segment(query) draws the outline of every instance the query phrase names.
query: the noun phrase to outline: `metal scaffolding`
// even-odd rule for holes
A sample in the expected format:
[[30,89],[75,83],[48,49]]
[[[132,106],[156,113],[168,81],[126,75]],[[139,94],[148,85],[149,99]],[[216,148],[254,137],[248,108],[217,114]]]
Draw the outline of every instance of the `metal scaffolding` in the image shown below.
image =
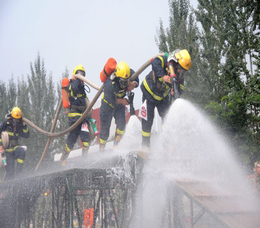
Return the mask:
[[[144,180],[145,175],[142,171],[145,160],[135,153],[130,153],[126,158],[117,160],[103,166],[103,168],[91,168],[87,169],[77,168],[35,176],[0,183],[0,227],[3,228],[64,228],[62,227],[77,228],[95,227],[102,228],[124,228],[131,227],[135,206],[136,192],[138,183]],[[167,204],[161,219],[161,227],[168,228],[185,228],[206,227],[221,228],[232,227],[236,228],[241,227],[259,227],[260,223],[258,215],[260,211],[255,211],[250,208],[245,207],[243,203],[245,199],[240,196],[229,194],[216,194],[212,189],[209,182],[203,182],[188,180],[172,180],[167,183]],[[139,216],[142,219],[142,210]],[[159,174],[157,178],[162,178]],[[138,199],[142,199],[141,195]]]
[[136,160],[136,156],[130,156],[128,166],[129,172],[125,172],[125,165],[121,164],[125,161],[117,162],[119,166],[110,168],[98,169],[73,169],[11,181],[4,182],[0,184],[0,227],[19,227],[23,228],[40,227],[50,227],[54,228],[69,227],[100,227],[127,227],[131,217],[133,200],[136,184]]

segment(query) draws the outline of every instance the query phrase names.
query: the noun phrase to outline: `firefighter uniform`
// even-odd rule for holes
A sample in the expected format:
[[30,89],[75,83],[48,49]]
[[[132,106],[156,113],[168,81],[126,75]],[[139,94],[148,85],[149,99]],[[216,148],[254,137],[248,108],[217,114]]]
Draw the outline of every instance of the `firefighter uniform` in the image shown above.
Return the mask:
[[[111,123],[113,116],[115,119],[116,128],[114,145],[117,146],[124,133],[126,124],[125,113],[125,106],[122,104],[117,104],[117,99],[125,98],[128,87],[122,88],[119,81],[119,77],[115,77],[112,81],[109,76],[104,83],[104,92],[102,96],[101,106],[100,111],[100,115],[101,129],[99,138],[100,142],[100,151],[104,150],[109,135]],[[130,69],[130,75],[128,75],[128,78],[134,74],[134,70]],[[139,82],[138,78],[134,80],[138,86]]]
[[[24,146],[19,146],[18,141],[19,137],[21,137],[28,138],[30,134],[27,125],[22,123],[22,119],[16,119],[11,116],[11,114],[8,114],[5,120],[1,123],[0,128],[0,133],[2,133],[2,131],[6,131],[8,133],[9,139],[9,144],[7,148],[5,148],[6,160],[6,171],[5,180],[9,180],[14,178],[15,174],[19,174],[22,172],[23,164],[24,164],[26,147]],[[2,146],[2,140],[0,137],[0,146]],[[16,173],[15,170],[15,161],[17,162],[16,167]]]
[[[72,78],[70,81],[68,88],[70,108],[68,115],[69,123],[70,127],[80,118],[85,110],[86,110],[87,106],[86,102],[88,98],[85,92],[84,82],[82,80],[74,78],[74,75],[79,74],[85,77],[85,68],[81,65],[79,65],[74,69]],[[64,149],[63,153],[60,160],[62,162],[62,166],[66,164],[66,159],[73,148],[77,140],[78,136],[79,136],[82,142],[82,155],[86,155],[88,153],[90,140],[90,134],[87,116],[76,128],[69,133]]]
[[[81,117],[86,108],[86,103],[87,95],[86,95],[83,82],[79,80],[71,80],[70,84],[69,85],[69,93],[70,109],[68,114],[69,124],[71,126]],[[76,142],[79,135],[82,141],[83,149],[88,150],[89,147],[90,137],[87,121],[86,117],[83,122],[76,127],[75,129],[70,132],[67,138],[67,142],[65,146],[65,150],[69,153],[73,148]]]
[[[172,86],[164,81],[162,77],[169,74],[168,71],[168,52],[162,56],[158,56],[151,61],[152,71],[146,76],[141,85],[141,90],[143,94],[142,101],[147,101],[147,120],[142,119],[142,145],[149,148],[150,146],[151,129],[152,127],[154,116],[154,110],[156,106],[158,111],[158,112],[163,121],[171,103],[170,95]],[[183,89],[184,78],[183,77],[180,79],[178,79],[178,89],[180,95],[182,93]]]

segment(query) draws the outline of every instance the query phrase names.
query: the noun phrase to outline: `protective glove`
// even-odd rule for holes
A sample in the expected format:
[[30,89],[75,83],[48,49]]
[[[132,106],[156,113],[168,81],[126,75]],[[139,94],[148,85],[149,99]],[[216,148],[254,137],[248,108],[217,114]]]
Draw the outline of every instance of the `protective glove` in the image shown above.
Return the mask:
[[134,97],[134,93],[132,92],[131,92],[128,94],[129,104],[132,104],[133,102]]
[[21,149],[22,147],[24,151],[27,151],[27,146],[21,146]]

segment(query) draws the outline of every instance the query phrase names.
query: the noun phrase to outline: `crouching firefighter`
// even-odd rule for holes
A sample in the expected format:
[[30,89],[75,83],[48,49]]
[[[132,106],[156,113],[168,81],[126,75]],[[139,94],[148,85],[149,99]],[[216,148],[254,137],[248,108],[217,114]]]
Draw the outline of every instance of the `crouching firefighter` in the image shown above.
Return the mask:
[[173,52],[169,54],[165,52],[165,55],[156,57],[151,61],[152,71],[146,76],[141,85],[141,89],[143,94],[142,100],[146,105],[147,119],[142,118],[142,144],[143,148],[149,150],[150,146],[151,129],[152,127],[154,116],[154,110],[156,106],[158,111],[158,112],[163,121],[166,114],[171,104],[172,97],[175,99],[179,98],[184,88],[184,77],[185,73],[189,70],[192,65],[190,55],[186,49],[182,50],[177,49]]
[[5,167],[6,171],[5,180],[9,180],[13,179],[17,175],[22,173],[23,166],[25,158],[25,155],[27,148],[26,146],[20,146],[18,143],[19,136],[20,137],[28,138],[30,134],[28,128],[26,124],[22,119],[22,113],[19,107],[14,107],[10,113],[6,115],[5,120],[1,123],[0,128],[0,133],[2,137],[5,132],[7,136],[5,143],[3,137],[0,138],[0,151],[1,155],[6,157],[6,165]]
[[117,147],[124,133],[126,125],[125,112],[125,106],[133,102],[133,91],[131,96],[132,98],[131,102],[126,97],[127,91],[131,91],[139,85],[139,80],[138,78],[132,81],[131,82],[130,77],[135,73],[134,70],[130,69],[128,64],[122,60],[116,65],[114,70],[108,74],[107,72],[107,77],[104,83],[104,92],[102,98],[100,112],[101,129],[100,132],[100,151],[104,151],[109,135],[112,118],[114,117],[115,119],[116,128],[114,144],[114,148],[118,148]]
[[[81,80],[76,78],[74,74],[78,74],[85,77],[85,68],[81,65],[79,65],[74,69],[73,74],[68,86],[69,100],[69,114],[68,112],[69,125],[71,126],[80,118],[87,107],[88,99],[85,90],[84,82]],[[79,136],[82,142],[82,155],[87,155],[89,149],[90,143],[90,137],[89,120],[91,117],[91,111],[78,126],[73,130],[69,133],[64,149],[63,153],[60,160],[63,166],[66,164],[66,160],[74,146],[77,140],[78,136]]]

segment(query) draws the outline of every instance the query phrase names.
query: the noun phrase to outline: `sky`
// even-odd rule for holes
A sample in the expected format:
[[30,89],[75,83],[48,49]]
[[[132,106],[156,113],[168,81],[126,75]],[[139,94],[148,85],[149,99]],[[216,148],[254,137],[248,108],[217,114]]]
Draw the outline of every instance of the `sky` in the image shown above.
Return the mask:
[[[26,78],[30,73],[30,63],[34,63],[39,53],[44,62],[46,71],[48,76],[52,75],[53,81],[59,83],[66,68],[69,70],[70,75],[72,75],[73,70],[77,65],[82,64],[86,71],[86,77],[96,85],[101,86],[101,82],[99,78],[99,74],[108,58],[113,57],[119,62],[123,61],[127,62],[132,69],[137,70],[149,59],[159,53],[155,40],[160,19],[162,20],[165,28],[169,26],[169,11],[168,0],[108,0],[104,1],[76,0],[46,0],[42,1],[28,0],[0,0],[0,80],[7,83],[12,76],[16,83],[18,78]],[[149,68],[140,75],[141,82],[150,69]],[[94,96],[96,92],[93,88],[90,97]],[[196,0],[192,0],[191,5],[196,6]]]

